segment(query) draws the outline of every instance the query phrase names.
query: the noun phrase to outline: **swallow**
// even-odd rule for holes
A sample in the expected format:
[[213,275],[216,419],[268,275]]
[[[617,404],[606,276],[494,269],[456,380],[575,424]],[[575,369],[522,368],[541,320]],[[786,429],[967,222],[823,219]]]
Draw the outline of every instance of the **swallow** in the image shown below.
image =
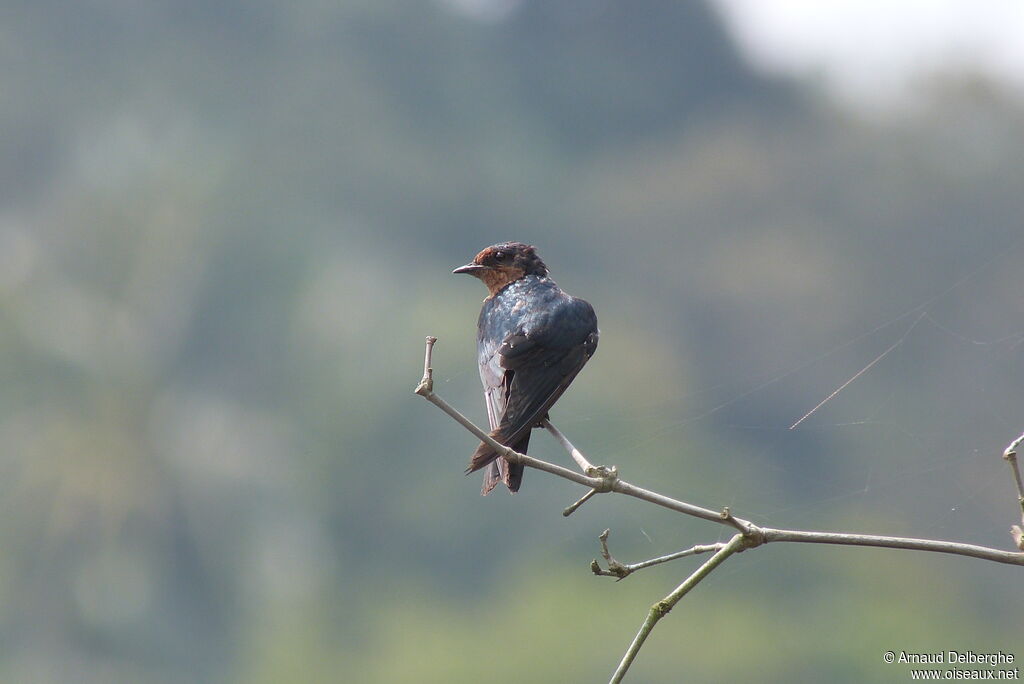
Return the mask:
[[[539,426],[548,416],[548,411],[564,392],[596,350],[599,334],[595,312],[588,302],[567,294],[549,277],[547,268],[532,245],[508,241],[488,247],[477,254],[473,261],[452,271],[477,276],[489,290],[478,319],[478,362],[492,439],[521,453],[526,453],[532,429]],[[524,466],[510,464],[485,443],[481,443],[472,456],[465,474],[486,468],[481,494],[486,495],[501,481],[513,494],[520,488]]]

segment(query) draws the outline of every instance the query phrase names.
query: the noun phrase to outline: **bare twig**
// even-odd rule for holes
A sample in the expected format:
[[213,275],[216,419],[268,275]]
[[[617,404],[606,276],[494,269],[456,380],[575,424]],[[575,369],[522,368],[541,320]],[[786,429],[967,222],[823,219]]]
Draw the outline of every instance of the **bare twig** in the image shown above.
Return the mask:
[[1022,515],[1024,515],[1024,483],[1018,463],[1016,449],[1024,440],[1024,433],[1010,444],[1004,452],[1003,457],[1010,463],[1017,489],[1019,503],[1022,511]]
[[882,548],[925,551],[978,558],[995,562],[1014,565],[1024,565],[1024,553],[1007,551],[969,544],[938,540],[859,534],[775,529],[761,527],[760,531],[764,538],[765,543],[776,542],[792,542],[821,544],[863,546]]
[[612,487],[612,491],[643,500],[656,505],[688,515],[709,521],[734,526],[737,522],[749,526],[753,524],[748,521],[742,520],[734,517],[730,520],[723,519],[720,512],[677,500],[637,486],[617,478]]
[[[614,576],[620,579],[641,568],[704,552],[715,551],[714,555],[663,600],[654,605],[615,673],[612,682],[620,681],[656,623],[691,589],[732,554],[770,542],[788,542],[860,546],[925,551],[971,557],[1007,564],[1024,565],[1024,531],[1015,524],[1015,539],[1021,551],[1015,552],[949,541],[861,534],[776,529],[758,526],[747,520],[736,517],[728,508],[716,511],[677,500],[632,484],[619,478],[616,467],[593,466],[547,419],[542,425],[569,451],[585,475],[517,452],[499,443],[432,391],[431,351],[436,338],[427,337],[424,376],[414,392],[437,406],[510,462],[544,471],[590,488],[589,492],[562,513],[568,515],[598,492],[615,492],[698,518],[730,526],[738,530],[728,543],[694,547],[690,549],[629,566],[616,562],[607,547],[607,530],[601,535],[602,553],[609,566],[609,571],[602,571],[596,560],[591,566],[596,574]],[[1007,448],[1004,456],[1011,464],[1017,484],[1019,501],[1024,513],[1024,489],[1016,459],[1016,449],[1024,440],[1023,434]]]
[[625,566],[631,573],[649,567],[681,558],[690,556],[716,552],[726,546],[722,541],[717,543],[702,545],[696,545],[688,549],[682,550],[674,553]]
[[1009,445],[1004,452],[1003,457],[1010,465],[1016,485],[1018,494],[1018,502],[1020,506],[1022,514],[1022,521],[1021,525],[1011,525],[1011,535],[1017,548],[1024,551],[1024,486],[1017,458],[1016,450],[1024,440],[1024,433]]
[[575,502],[563,510],[562,514],[565,518],[569,516],[596,494],[600,491],[596,489],[591,489]]
[[605,469],[593,466],[579,450],[570,442],[566,436],[562,433],[546,418],[540,423],[549,433],[553,435],[576,462],[579,467],[585,474],[593,476],[600,476]]
[[620,563],[611,555],[607,542],[610,533],[610,529],[605,529],[599,536],[601,547],[601,553],[608,567],[607,571],[603,570],[596,559],[592,560],[591,568],[595,575],[604,576],[613,576],[620,580],[629,575],[631,571],[625,566]]
[[438,338],[431,336],[426,336],[426,342],[423,377],[414,392],[423,396],[432,391],[433,384],[432,375],[432,349]]
[[591,568],[595,575],[616,577],[618,581],[639,570],[681,558],[700,554],[716,552],[724,548],[725,543],[717,543],[705,545],[696,545],[688,549],[632,564],[623,564],[614,559],[608,548],[607,542],[610,531],[606,529],[599,537],[602,548],[602,555],[608,566],[608,570],[602,569],[596,559],[592,561]]
[[758,528],[751,523],[747,521],[739,519],[732,515],[730,508],[726,506],[722,510],[719,515],[722,520],[734,527],[742,534],[750,536],[758,536]]
[[742,534],[736,534],[720,549],[665,598],[653,605],[633,641],[630,645],[610,680],[611,684],[621,682],[643,644],[659,620],[663,617],[691,590],[710,573],[728,558],[745,547],[747,540]]
[[1024,443],[1024,433],[1010,443],[1004,452],[1004,458],[1011,454],[1015,454],[1017,449],[1021,443]]
[[[600,466],[594,467],[579,450],[546,418],[540,423],[549,433],[553,435],[576,462],[585,475],[596,477],[612,477],[616,474],[614,470]],[[597,493],[610,491],[610,487],[602,489],[592,489],[575,502],[563,510],[563,516],[568,517]]]

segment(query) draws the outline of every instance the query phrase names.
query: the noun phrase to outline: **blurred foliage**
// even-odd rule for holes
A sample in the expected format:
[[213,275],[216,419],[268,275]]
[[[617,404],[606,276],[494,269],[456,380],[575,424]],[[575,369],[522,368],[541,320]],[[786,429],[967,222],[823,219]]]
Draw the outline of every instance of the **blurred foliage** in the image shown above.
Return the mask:
[[[929,106],[885,121],[861,121],[795,84],[759,76],[739,59],[715,14],[702,4],[657,0],[494,3],[508,12],[477,16],[437,2],[81,2],[7,2],[0,46],[6,64],[0,140],[0,502],[0,681],[106,682],[455,681],[599,681],[611,672],[651,603],[679,583],[692,558],[613,584],[588,575],[599,531],[611,526],[614,553],[626,562],[721,538],[724,531],[631,502],[601,497],[565,521],[557,513],[580,492],[532,472],[519,496],[478,497],[478,483],[459,474],[474,440],[410,393],[419,377],[424,334],[437,334],[438,391],[482,421],[472,333],[482,288],[448,273],[485,245],[507,238],[537,243],[560,283],[594,303],[602,325],[601,349],[552,417],[594,461],[618,464],[627,478],[706,506],[725,506],[764,524],[952,538],[1006,548],[1014,498],[998,453],[1021,430],[1019,258],[1024,117],[1020,104],[980,80],[937,82]],[[636,681],[850,681],[891,680],[897,667],[881,663],[884,649],[1014,651],[1021,607],[1016,569],[921,554],[789,547],[763,549],[732,560],[662,622],[635,666]],[[898,339],[896,351],[795,432],[785,428]],[[565,458],[541,435],[530,448],[541,458]]]

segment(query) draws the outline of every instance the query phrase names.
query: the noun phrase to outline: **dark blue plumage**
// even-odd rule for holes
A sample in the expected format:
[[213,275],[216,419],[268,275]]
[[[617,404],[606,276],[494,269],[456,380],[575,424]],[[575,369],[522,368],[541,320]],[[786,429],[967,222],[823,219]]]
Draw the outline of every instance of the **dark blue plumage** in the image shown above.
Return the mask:
[[[484,302],[478,321],[478,363],[486,401],[492,438],[525,454],[532,429],[538,425],[595,351],[598,340],[597,318],[590,303],[566,294],[547,274],[547,269],[532,247],[521,243],[501,243],[481,251],[472,263],[455,270],[456,273],[469,273],[481,279],[488,287],[490,295]],[[487,495],[500,480],[513,492],[519,489],[524,468],[508,464],[483,442],[473,455],[466,473],[487,467],[482,492]]]

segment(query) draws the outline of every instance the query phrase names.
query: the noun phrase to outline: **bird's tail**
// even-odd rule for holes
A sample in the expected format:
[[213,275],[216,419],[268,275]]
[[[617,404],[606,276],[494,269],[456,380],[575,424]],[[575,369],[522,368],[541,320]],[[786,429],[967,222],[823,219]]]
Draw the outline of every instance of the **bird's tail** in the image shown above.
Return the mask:
[[[497,453],[485,443],[481,443],[474,453],[466,470],[467,474],[486,467],[481,494],[487,496],[499,482],[504,482],[511,493],[517,492],[520,487],[525,467],[521,465],[508,463],[504,458],[499,458]],[[529,444],[530,430],[515,444],[509,445],[512,449],[520,453],[526,453]],[[490,436],[500,443],[506,443],[500,429],[491,431]]]

